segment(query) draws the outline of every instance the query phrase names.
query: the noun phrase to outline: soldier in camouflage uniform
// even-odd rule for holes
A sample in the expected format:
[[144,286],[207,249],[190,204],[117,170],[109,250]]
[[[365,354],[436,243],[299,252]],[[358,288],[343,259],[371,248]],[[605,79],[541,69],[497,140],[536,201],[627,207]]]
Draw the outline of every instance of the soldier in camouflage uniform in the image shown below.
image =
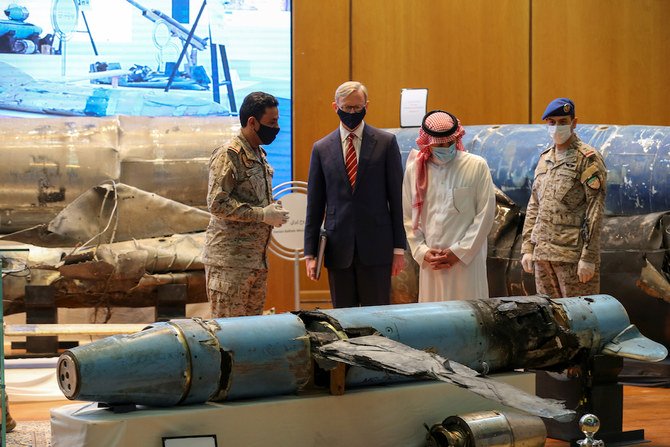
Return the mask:
[[262,92],[253,92],[245,98],[240,109],[241,132],[226,145],[216,149],[211,156],[210,165],[207,202],[211,217],[205,239],[204,258],[208,296],[213,318],[261,314],[265,303],[267,278],[267,249],[273,227],[280,226],[288,220],[288,213],[272,200],[272,180],[273,170],[267,160],[265,151],[259,144],[271,144],[279,131],[277,101],[273,96]]
[[575,296],[599,293],[600,237],[606,190],[606,169],[601,154],[581,140],[574,132],[577,120],[574,113],[574,103],[566,98],[558,98],[549,104],[542,118],[547,122],[549,131],[555,144],[542,153],[535,171],[532,193],[529,201],[523,230],[522,265],[526,272],[535,274],[537,292],[554,298]]

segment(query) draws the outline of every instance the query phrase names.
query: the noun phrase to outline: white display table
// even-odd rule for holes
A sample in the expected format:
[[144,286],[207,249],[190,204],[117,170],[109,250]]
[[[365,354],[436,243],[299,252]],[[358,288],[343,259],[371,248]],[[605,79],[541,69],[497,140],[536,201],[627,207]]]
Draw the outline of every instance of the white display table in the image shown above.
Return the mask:
[[[216,434],[218,447],[244,446],[339,447],[373,446],[406,447],[425,445],[426,431],[422,424],[430,425],[441,421],[448,416],[481,410],[505,408],[459,387],[439,382],[412,382],[407,384],[351,389],[341,396],[318,394],[303,396],[284,396],[272,398],[156,409],[152,408],[120,414],[97,408],[97,404],[75,404],[51,409],[52,447],[126,447],[130,446],[162,447],[162,437]],[[496,374],[494,378],[534,394],[535,382],[533,373]]]

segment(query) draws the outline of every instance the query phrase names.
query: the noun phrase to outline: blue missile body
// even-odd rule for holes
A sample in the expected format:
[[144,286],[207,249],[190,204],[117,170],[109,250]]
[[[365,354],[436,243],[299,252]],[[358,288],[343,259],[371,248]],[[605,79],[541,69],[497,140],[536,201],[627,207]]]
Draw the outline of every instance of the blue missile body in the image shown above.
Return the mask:
[[[567,364],[580,354],[604,353],[650,361],[659,361],[667,356],[667,348],[644,337],[630,323],[624,308],[615,298],[605,295],[552,300],[539,296],[366,307],[209,320],[191,319],[157,323],[136,334],[111,337],[66,351],[60,358],[57,367],[59,385],[67,399],[163,406],[292,394],[304,389],[312,376],[313,360],[319,344],[329,337],[334,341],[363,335],[380,334],[413,348],[432,352],[480,371],[501,371],[522,367],[539,368]],[[396,382],[407,378],[353,366],[347,370],[346,382],[349,387]]]

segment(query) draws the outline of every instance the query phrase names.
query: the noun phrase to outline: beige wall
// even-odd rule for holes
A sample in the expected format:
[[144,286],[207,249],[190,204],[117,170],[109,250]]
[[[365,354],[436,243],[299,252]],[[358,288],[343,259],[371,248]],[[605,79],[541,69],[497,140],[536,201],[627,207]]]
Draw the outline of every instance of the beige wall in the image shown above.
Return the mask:
[[[670,37],[670,1],[666,0],[411,0],[294,0],[293,5],[293,57],[294,179],[306,181],[312,143],[336,127],[338,122],[330,106],[335,88],[344,80],[355,79],[367,84],[370,92],[370,107],[366,121],[378,127],[399,127],[399,97],[401,88],[429,88],[428,109],[443,108],[455,113],[465,125],[500,123],[538,123],[547,103],[557,96],[570,96],[576,103],[577,113],[582,123],[670,125]],[[270,284],[276,295],[271,301],[290,303],[292,298],[292,265],[283,261],[273,262],[270,274]],[[327,303],[327,282],[312,283],[303,275],[301,279],[305,304],[310,307],[313,301]]]
[[527,0],[411,0],[353,0],[352,5],[352,76],[366,84],[370,90],[371,104],[367,121],[379,127],[399,127],[400,92],[402,88],[428,87],[428,109],[446,109],[457,115],[464,124],[483,123],[511,123],[524,122],[528,120],[529,26],[529,5]]
[[535,0],[533,4],[532,27],[532,121],[539,122],[547,102],[558,96],[569,96],[575,101],[577,114],[582,123],[670,125],[670,90],[667,85],[670,77],[670,0],[563,0],[559,2]]

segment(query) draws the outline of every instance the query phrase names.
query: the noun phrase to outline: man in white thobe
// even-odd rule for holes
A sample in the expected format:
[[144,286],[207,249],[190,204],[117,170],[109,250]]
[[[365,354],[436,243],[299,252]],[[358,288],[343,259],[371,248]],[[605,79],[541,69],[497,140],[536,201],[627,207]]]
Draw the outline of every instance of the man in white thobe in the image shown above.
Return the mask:
[[412,256],[420,265],[419,282],[419,302],[489,298],[486,268],[487,246],[487,237],[494,221],[495,207],[495,195],[491,175],[486,161],[481,157],[465,152],[462,141],[465,131],[456,117],[448,112],[437,110],[425,114],[416,142],[419,150],[412,150],[407,161],[403,185],[403,202],[404,224]]

